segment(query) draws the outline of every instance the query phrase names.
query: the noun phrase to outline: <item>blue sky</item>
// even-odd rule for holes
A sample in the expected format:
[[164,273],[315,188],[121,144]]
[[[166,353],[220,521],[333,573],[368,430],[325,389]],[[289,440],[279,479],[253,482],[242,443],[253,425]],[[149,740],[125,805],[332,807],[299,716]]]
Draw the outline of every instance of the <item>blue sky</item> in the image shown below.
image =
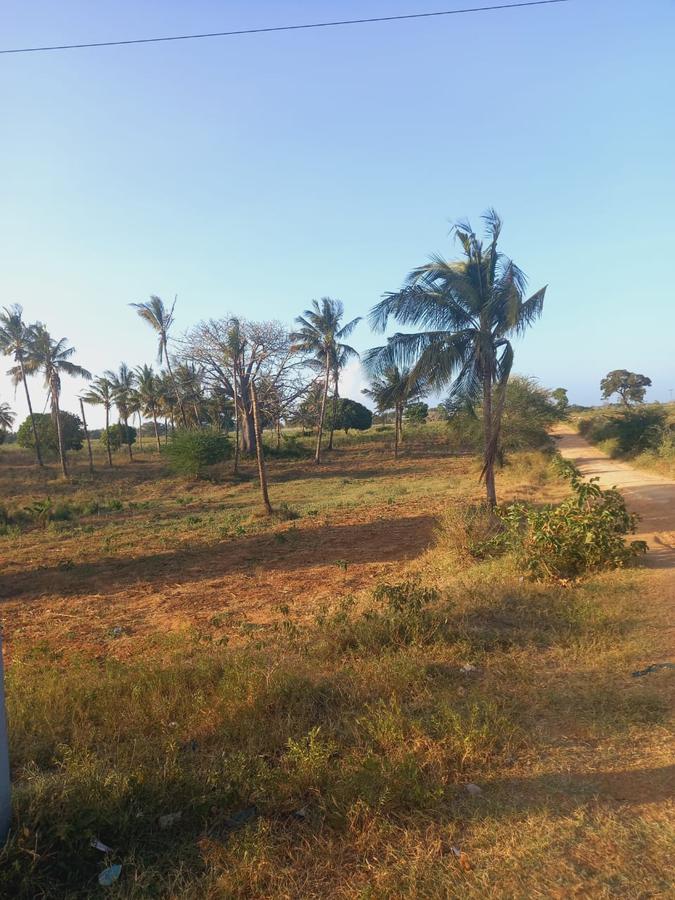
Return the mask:
[[[362,314],[432,252],[457,253],[448,235],[450,221],[469,216],[477,225],[481,211],[492,204],[504,218],[503,247],[529,275],[532,289],[549,284],[544,317],[516,347],[516,370],[538,376],[547,387],[566,386],[574,402],[597,402],[600,378],[611,368],[629,368],[652,376],[651,399],[667,400],[675,383],[673,344],[675,320],[671,271],[675,242],[674,4],[670,1],[577,0],[554,6],[419,21],[143,46],[0,57],[3,134],[0,143],[0,304],[21,302],[29,319],[45,321],[56,338],[66,335],[77,348],[77,361],[95,371],[154,359],[154,338],[126,304],[155,293],[178,300],[177,331],[202,318],[236,312],[250,318],[292,320],[315,296],[341,297],[349,317]],[[203,31],[459,7],[459,0],[317,0],[313,2],[172,2],[168,0],[77,2],[5,1],[0,8],[1,44],[14,46]],[[24,415],[24,407],[3,373],[0,395]],[[359,350],[380,341],[363,324],[353,338]],[[78,383],[64,384],[65,407],[73,409]],[[344,386],[356,398],[361,378],[352,370]],[[45,401],[36,381],[36,407]]]

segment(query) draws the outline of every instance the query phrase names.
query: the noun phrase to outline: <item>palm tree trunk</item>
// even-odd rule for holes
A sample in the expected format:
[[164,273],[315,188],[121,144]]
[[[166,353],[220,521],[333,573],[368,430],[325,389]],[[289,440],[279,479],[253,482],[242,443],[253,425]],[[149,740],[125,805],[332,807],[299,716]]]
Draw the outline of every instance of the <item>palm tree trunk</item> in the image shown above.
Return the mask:
[[254,382],[255,381],[251,381],[250,388],[256,436],[256,451],[261,495],[266,514],[271,516],[273,512],[268,493],[267,476],[258,409],[257,393]]
[[131,435],[129,434],[128,417],[124,418],[125,431],[125,435],[127,439],[128,443],[127,443],[129,459],[133,460],[131,445]]
[[184,427],[187,428],[187,420],[182,399],[178,390],[177,385],[171,366],[169,358],[166,338],[165,336],[163,343],[165,357],[169,374],[178,402]]
[[330,431],[329,440],[327,448],[329,450],[333,450],[333,438],[335,426],[337,410],[338,392],[338,373],[336,370],[333,375],[334,379],[334,389],[332,401],[332,411]]
[[233,368],[233,392],[234,406],[235,428],[235,439],[234,462],[233,472],[236,474],[238,471],[240,448],[239,444],[240,440],[239,399],[237,393],[237,385],[236,368]]
[[165,431],[165,445],[168,445],[169,427],[169,422],[167,417],[165,415],[164,419]]
[[94,473],[93,457],[90,437],[85,416],[84,405],[82,398],[79,399],[80,404],[83,426],[88,448],[89,467],[90,473]]
[[315,455],[315,463],[318,465],[321,461],[321,446],[324,420],[327,398],[330,373],[329,363],[327,359],[325,377],[320,413],[318,424],[318,431]]
[[400,409],[398,403],[395,407],[395,459],[398,459],[399,448],[400,428]]
[[158,453],[162,452],[161,451],[161,444],[158,426],[156,411],[154,404],[152,404],[151,410],[153,419],[154,429],[157,446]]
[[486,487],[487,502],[490,507],[496,506],[496,494],[494,470],[495,455],[494,428],[492,409],[492,380],[489,373],[484,376],[483,393],[484,452],[484,464],[483,471]]
[[60,459],[63,477],[67,479],[68,473],[66,463],[65,451],[63,443],[62,429],[61,424],[58,392],[52,387],[53,408],[55,413],[57,436]]
[[138,415],[139,427],[138,431],[139,439],[139,446],[142,453],[143,450],[142,426],[142,418],[140,409],[137,414]]
[[106,444],[108,460],[109,467],[112,468],[113,466],[111,448],[110,442],[109,423],[110,406],[106,404],[105,409],[106,435],[107,437]]
[[36,424],[27,383],[23,360],[20,356],[19,359],[19,363],[22,381],[24,386],[27,404],[31,421],[32,429],[34,438],[36,455],[39,466],[44,467]]

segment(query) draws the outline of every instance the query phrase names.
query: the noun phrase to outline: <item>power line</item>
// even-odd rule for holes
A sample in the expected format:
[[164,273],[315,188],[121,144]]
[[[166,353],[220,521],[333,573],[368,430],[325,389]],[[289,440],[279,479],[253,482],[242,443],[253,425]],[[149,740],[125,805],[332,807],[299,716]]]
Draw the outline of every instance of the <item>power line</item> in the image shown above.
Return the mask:
[[122,40],[31,47],[0,49],[0,54],[11,54],[80,49],[142,44],[259,34],[365,24],[429,18],[546,5],[569,2],[569,0],[528,0],[522,2],[440,11],[323,22],[265,27],[206,33],[176,35]]

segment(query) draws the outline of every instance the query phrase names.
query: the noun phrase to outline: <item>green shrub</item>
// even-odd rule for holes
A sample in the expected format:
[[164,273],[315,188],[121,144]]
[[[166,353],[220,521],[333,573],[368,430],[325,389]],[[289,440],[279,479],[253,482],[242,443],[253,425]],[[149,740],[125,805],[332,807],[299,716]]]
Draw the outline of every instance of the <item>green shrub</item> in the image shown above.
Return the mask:
[[126,426],[120,423],[116,423],[101,431],[99,440],[106,449],[110,445],[111,450],[116,451],[122,447],[130,444],[133,445],[136,441],[137,430],[131,426]]
[[[372,412],[362,404],[347,398],[337,400],[334,424],[335,429],[342,429],[347,433],[352,429],[363,431],[370,429],[372,425]],[[327,413],[327,422],[330,423],[331,410],[329,406]]]
[[422,424],[426,423],[429,411],[429,407],[427,403],[419,401],[408,404],[405,409],[405,417],[408,422],[416,424]]
[[495,542],[514,551],[521,567],[528,575],[538,580],[555,580],[564,581],[602,570],[625,567],[633,562],[648,549],[643,541],[625,542],[625,536],[635,531],[637,517],[627,511],[623,497],[617,489],[602,490],[595,479],[584,481],[576,468],[570,463],[560,460],[558,464],[562,475],[570,481],[573,496],[559,504],[534,509],[518,503],[501,508],[497,513],[505,526],[505,531],[496,538]]
[[[36,428],[41,449],[45,455],[53,457],[58,454],[58,437],[54,418],[49,414],[34,414]],[[84,437],[81,420],[72,413],[61,411],[60,418],[62,437],[65,451],[82,449]],[[19,428],[17,434],[17,443],[24,449],[35,449],[35,443],[33,429],[30,417],[27,417]]]
[[175,473],[199,478],[204,476],[208,468],[229,458],[231,451],[231,446],[227,437],[221,432],[213,430],[179,430],[175,434],[166,451],[170,467]]
[[666,424],[660,431],[652,451],[656,457],[669,460],[675,460],[675,425],[670,424]]
[[362,650],[377,651],[387,647],[398,647],[416,644],[424,645],[444,637],[448,629],[448,607],[439,603],[440,595],[434,588],[424,587],[416,578],[397,583],[382,583],[373,590],[371,602],[361,612],[353,613],[354,599],[348,597],[343,600],[332,614],[322,622],[328,640],[333,651]]
[[[535,378],[514,375],[507,384],[498,451],[498,462],[501,466],[514,452],[528,450],[540,450],[549,451],[553,449],[553,442],[549,432],[552,425],[563,418],[563,414],[549,391],[541,387]],[[448,417],[448,433],[452,450],[468,452],[479,454],[483,449],[483,422],[481,409],[473,410],[462,406],[458,408],[455,400],[447,400],[445,406]]]
[[274,444],[265,446],[265,451],[266,455],[272,458],[287,459],[299,459],[308,457],[312,455],[312,450],[307,444],[303,443],[300,436],[296,434],[282,434],[282,439],[279,447]]
[[601,445],[611,457],[629,456],[656,449],[662,440],[664,433],[669,430],[666,424],[666,412],[658,406],[638,409],[627,409],[617,413],[596,415],[581,419],[578,424],[579,432],[590,441]]
[[458,503],[450,505],[442,516],[439,525],[439,539],[444,546],[449,546],[462,558],[484,559],[500,551],[496,539],[503,529],[502,522],[485,503],[474,505]]

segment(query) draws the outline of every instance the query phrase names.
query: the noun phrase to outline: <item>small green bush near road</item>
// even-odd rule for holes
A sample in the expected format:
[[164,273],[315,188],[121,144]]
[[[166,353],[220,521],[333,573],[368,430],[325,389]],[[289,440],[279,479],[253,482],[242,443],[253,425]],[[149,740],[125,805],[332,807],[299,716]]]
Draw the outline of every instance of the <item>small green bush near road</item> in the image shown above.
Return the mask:
[[497,514],[504,526],[504,530],[495,540],[514,551],[519,564],[527,574],[537,580],[551,580],[564,581],[602,570],[621,568],[633,563],[648,549],[644,541],[626,542],[625,537],[635,531],[638,516],[628,513],[622,493],[613,488],[604,491],[597,483],[597,478],[585,482],[574,465],[560,458],[557,464],[561,474],[569,480],[573,495],[562,503],[541,508],[528,507],[521,503],[512,504],[498,510]]
[[666,411],[658,406],[624,410],[612,414],[602,413],[578,420],[579,433],[593,443],[598,444],[613,457],[632,456],[642,452],[654,450],[661,442],[669,430],[666,419]]
[[170,467],[174,473],[199,478],[204,476],[208,467],[224,461],[230,457],[231,447],[229,440],[223,433],[213,430],[178,430],[166,450]]

